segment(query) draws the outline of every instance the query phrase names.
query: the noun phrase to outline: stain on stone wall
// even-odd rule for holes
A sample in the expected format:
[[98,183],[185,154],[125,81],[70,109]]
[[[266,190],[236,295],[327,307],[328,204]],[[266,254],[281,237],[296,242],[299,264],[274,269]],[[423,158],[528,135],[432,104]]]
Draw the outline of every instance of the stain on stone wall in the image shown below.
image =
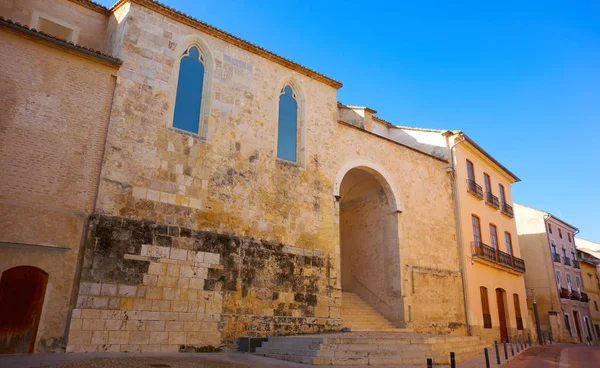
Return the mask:
[[326,269],[330,263],[324,253],[266,241],[124,218],[96,215],[91,218],[77,307],[72,320],[68,351],[177,351],[179,344],[202,346],[234,342],[239,336],[262,336],[327,331],[340,328],[339,310],[341,306],[341,294],[329,286]]

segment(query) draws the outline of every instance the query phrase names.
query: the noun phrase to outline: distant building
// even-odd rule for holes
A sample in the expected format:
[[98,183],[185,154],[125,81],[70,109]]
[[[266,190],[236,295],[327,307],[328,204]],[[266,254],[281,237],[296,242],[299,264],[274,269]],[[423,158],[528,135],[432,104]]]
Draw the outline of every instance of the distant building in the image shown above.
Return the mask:
[[[591,254],[579,249],[578,250],[578,257],[581,268],[582,279],[585,292],[585,299],[588,299],[588,303],[593,326],[593,330],[590,334],[595,333],[596,341],[600,341],[600,258],[596,257]],[[580,242],[580,238],[576,238],[576,243]]]
[[581,272],[574,239],[574,235],[578,232],[577,228],[547,212],[519,204],[515,204],[515,214],[517,221],[517,228],[523,256],[529,267],[525,277],[528,299],[528,303],[537,302],[542,333],[552,333],[553,338],[557,341],[570,342],[587,342],[595,339],[591,332],[590,319],[590,314],[587,297],[584,292]]

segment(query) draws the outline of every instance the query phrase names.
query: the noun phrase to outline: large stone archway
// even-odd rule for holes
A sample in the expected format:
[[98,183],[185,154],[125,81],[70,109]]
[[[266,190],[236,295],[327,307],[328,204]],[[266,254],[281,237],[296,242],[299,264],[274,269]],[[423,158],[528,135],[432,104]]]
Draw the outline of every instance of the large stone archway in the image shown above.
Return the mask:
[[401,272],[398,230],[398,219],[399,211],[393,189],[383,175],[371,167],[357,166],[346,171],[339,184],[340,236],[341,283],[342,291],[355,293],[380,313],[399,327],[405,327],[401,291]]

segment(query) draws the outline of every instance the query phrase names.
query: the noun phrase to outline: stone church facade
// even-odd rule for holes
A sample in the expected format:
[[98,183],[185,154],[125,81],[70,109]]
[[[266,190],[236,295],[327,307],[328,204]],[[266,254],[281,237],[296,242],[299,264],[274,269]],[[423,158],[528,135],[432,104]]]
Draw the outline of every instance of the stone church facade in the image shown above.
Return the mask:
[[[111,73],[117,78],[108,96],[111,100],[103,148],[93,152],[101,159],[92,207],[81,216],[81,241],[71,241],[70,273],[61,273],[41,264],[50,281],[73,283],[73,297],[64,297],[61,312],[44,304],[34,351],[43,351],[42,343],[52,337],[67,343],[67,351],[177,351],[180,345],[204,346],[235,342],[239,337],[296,334],[342,329],[342,290],[356,293],[398,327],[407,327],[419,332],[465,335],[466,327],[451,179],[447,161],[376,134],[372,109],[342,105],[337,100],[339,82],[150,0],[120,1],[108,10],[87,1],[59,1],[57,6],[71,9],[46,17],[54,20],[62,15],[65,28],[74,24],[82,45],[87,36],[95,48],[120,61]],[[173,124],[182,56],[192,54],[191,47],[199,52],[204,69],[202,96],[196,132],[184,131]],[[292,92],[297,107],[294,161],[278,157],[280,101],[287,86]],[[0,273],[21,264],[31,264],[40,257],[19,238],[11,238],[1,231]],[[1,8],[3,18],[29,24],[19,6],[37,9],[45,2],[33,0]],[[1,198],[9,213],[25,200]],[[82,104],[98,103],[96,98],[81,91]],[[32,242],[45,250],[44,231]],[[3,130],[15,131],[11,121],[2,121]],[[103,29],[102,34],[85,29],[86,24]],[[59,322],[51,331],[46,326],[50,318]],[[56,191],[51,194],[65,198],[71,193]],[[6,255],[18,252],[8,263]],[[1,161],[3,171],[10,160]],[[11,213],[2,221],[5,228]],[[93,115],[88,121],[100,123]]]

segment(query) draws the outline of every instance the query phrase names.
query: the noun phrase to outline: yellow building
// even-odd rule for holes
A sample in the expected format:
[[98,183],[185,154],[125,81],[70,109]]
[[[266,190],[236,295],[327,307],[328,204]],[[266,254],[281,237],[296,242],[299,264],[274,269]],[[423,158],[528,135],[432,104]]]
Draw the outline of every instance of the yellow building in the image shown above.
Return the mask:
[[[582,301],[587,300],[589,304],[589,309],[593,327],[589,327],[594,330],[589,332],[590,335],[596,334],[596,342],[600,338],[600,278],[598,270],[600,266],[600,259],[588,253],[581,250],[577,250],[581,271],[581,275],[585,292],[582,295]],[[580,242],[578,238],[576,242]]]
[[487,340],[506,340],[512,336],[527,333],[530,328],[526,310],[524,277],[525,267],[524,261],[520,257],[520,250],[512,206],[511,185],[520,179],[497,161],[463,132],[446,132],[455,179],[454,194],[457,216],[457,224],[467,310],[467,322],[471,329],[471,333]]
[[521,257],[515,222],[513,214],[511,184],[520,181],[518,177],[501,164],[462,131],[451,131],[395,126],[381,119],[376,119],[372,131],[398,142],[446,160],[452,165],[446,169],[453,177],[453,192],[460,263],[465,293],[465,312],[469,333],[490,341],[507,339],[512,336],[534,332],[528,318],[524,278],[525,264]]

